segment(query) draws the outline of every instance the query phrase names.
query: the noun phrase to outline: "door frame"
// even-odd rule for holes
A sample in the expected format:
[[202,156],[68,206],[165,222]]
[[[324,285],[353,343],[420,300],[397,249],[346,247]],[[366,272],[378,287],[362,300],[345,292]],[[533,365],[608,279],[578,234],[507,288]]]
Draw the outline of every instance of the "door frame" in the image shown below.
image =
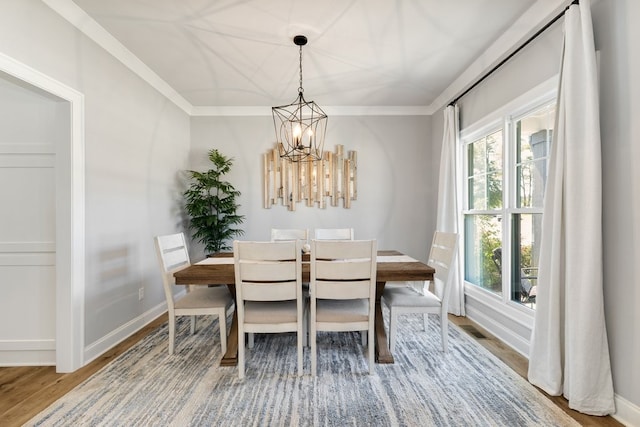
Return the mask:
[[56,145],[56,225],[56,311],[56,372],[72,372],[84,365],[84,345],[85,255],[85,193],[84,124],[84,95],[76,90],[0,52],[0,71],[39,88],[68,102],[70,106],[70,136]]

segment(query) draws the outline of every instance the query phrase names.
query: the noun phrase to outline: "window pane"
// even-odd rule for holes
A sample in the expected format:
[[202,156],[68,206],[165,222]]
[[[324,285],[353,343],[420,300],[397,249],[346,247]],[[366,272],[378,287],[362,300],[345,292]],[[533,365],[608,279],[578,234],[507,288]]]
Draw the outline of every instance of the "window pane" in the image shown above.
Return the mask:
[[487,175],[487,179],[488,209],[502,209],[502,172],[503,171],[499,170],[494,172]]
[[517,138],[516,143],[516,207],[542,207],[547,174],[547,162],[553,129],[555,109],[554,103],[526,116],[516,123]]
[[502,149],[503,145],[502,130],[499,131],[487,136],[486,150],[487,154],[487,169],[490,171],[502,170],[502,155],[503,151]]
[[513,240],[512,261],[513,269],[511,285],[511,300],[535,308],[535,301],[538,271],[538,266],[540,254],[540,245],[542,218],[542,214],[513,214]]
[[502,294],[501,279],[501,238],[502,232],[501,215],[465,215],[465,280],[473,284],[489,290],[497,294]]
[[474,178],[470,178],[469,183],[469,209],[486,209],[486,175],[482,175]]
[[517,186],[518,194],[517,207],[536,207],[540,208],[543,206],[544,190],[544,184],[546,180],[546,160],[537,160],[539,161],[525,163],[517,166]]
[[491,209],[500,209],[502,206],[503,177],[502,173],[503,165],[502,155],[503,151],[502,130],[501,130],[473,142],[467,146],[468,168],[468,203],[469,209],[476,209],[480,210]]
[[469,168],[468,172],[469,176],[475,176],[486,173],[486,150],[485,137],[468,145],[468,150]]

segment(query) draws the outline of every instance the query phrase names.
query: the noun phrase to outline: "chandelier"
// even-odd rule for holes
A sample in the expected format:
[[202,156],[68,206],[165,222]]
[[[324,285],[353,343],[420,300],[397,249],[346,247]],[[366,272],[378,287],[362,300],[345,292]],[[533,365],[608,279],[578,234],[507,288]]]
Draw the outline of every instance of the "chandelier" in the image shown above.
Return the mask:
[[313,101],[307,102],[304,97],[302,83],[302,46],[306,45],[308,39],[303,35],[298,35],[293,38],[293,42],[299,47],[299,81],[298,96],[293,103],[282,106],[272,107],[272,112],[276,136],[276,140],[279,144],[279,156],[294,162],[322,160],[323,148],[328,117],[320,107]]

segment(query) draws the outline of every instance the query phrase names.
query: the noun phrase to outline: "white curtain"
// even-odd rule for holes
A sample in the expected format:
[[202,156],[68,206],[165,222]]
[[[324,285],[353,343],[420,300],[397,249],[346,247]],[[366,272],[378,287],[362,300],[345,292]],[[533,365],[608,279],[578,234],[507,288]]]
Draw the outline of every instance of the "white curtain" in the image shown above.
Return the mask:
[[[444,126],[442,147],[440,163],[436,229],[440,231],[458,233],[458,210],[456,176],[456,149],[459,131],[458,106],[448,106],[444,112]],[[455,257],[451,267],[452,271],[452,278],[450,298],[448,304],[448,312],[464,317],[464,291],[459,261],[459,257]]]
[[592,415],[603,415],[615,412],[609,350],[604,316],[601,213],[602,209],[601,156],[597,70],[589,0],[580,0],[580,5],[572,5],[565,14],[564,48],[559,88],[556,121],[545,197],[534,331],[532,335],[528,376],[530,382],[552,395],[564,395],[568,400],[570,408]]

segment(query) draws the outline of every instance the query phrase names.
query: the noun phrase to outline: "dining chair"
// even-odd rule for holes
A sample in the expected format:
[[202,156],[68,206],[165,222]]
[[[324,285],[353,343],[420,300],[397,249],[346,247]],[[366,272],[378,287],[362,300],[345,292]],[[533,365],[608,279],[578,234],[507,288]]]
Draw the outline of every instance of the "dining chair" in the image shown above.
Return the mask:
[[322,331],[344,332],[349,331],[368,331],[368,355],[369,373],[373,373],[374,357],[374,317],[376,278],[376,263],[377,245],[376,240],[346,241],[323,241],[314,239],[311,243],[310,288],[310,332],[311,356],[311,372],[314,377],[317,372],[317,332]]
[[302,284],[301,241],[297,241],[266,242],[234,241],[234,263],[236,290],[236,307],[238,323],[238,374],[241,379],[245,377],[245,333],[272,333],[297,332],[298,377],[303,373],[303,322],[304,300],[302,296]]
[[[424,330],[428,330],[428,314],[440,314],[442,347],[443,351],[447,352],[448,317],[447,317],[452,271],[450,267],[456,253],[458,238],[458,234],[435,231],[427,264],[435,268],[434,282],[423,282],[418,286],[385,287],[382,297],[382,301],[389,309],[389,348],[392,353],[395,348],[398,319],[400,315],[416,313],[423,314]],[[429,290],[430,285],[434,291]]]
[[299,240],[303,241],[303,245],[308,242],[308,229],[291,229],[271,228],[271,241],[280,241]]
[[317,240],[354,240],[354,232],[353,228],[318,228],[314,230],[314,238]]
[[[309,229],[293,229],[271,228],[271,241],[284,241],[299,240],[303,243],[302,251],[307,252],[309,247],[308,245]],[[308,328],[306,324],[308,320],[305,315],[304,322],[304,346],[306,347],[308,342],[307,337]],[[303,282],[302,286],[303,290],[303,298],[308,299],[308,293],[309,286],[308,282]],[[254,343],[254,334],[250,332],[248,340],[248,347],[253,349]]]
[[[322,228],[314,230],[314,236],[316,240],[354,240],[354,232],[353,228]],[[361,338],[363,346],[367,344],[367,330],[361,332]]]
[[176,300],[174,296],[175,284],[174,273],[190,266],[190,260],[183,232],[175,234],[156,236],[155,241],[156,252],[159,260],[165,296],[167,304],[169,323],[169,354],[173,355],[175,344],[175,322],[177,316],[191,316],[191,333],[195,334],[196,316],[201,315],[209,315],[218,317],[222,355],[227,351],[227,336],[226,317],[232,310],[234,305],[232,296],[226,286],[209,287],[205,286],[186,286],[186,295]]

